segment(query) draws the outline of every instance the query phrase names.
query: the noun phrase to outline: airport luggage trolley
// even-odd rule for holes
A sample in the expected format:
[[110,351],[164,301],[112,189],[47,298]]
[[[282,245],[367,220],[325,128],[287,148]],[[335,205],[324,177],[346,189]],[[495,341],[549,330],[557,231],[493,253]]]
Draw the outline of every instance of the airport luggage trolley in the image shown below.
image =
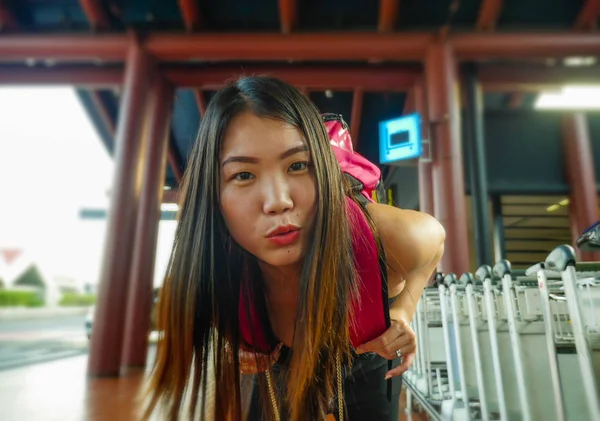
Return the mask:
[[407,387],[407,413],[412,412],[412,395],[417,396],[417,402],[426,409],[434,419],[444,419],[471,420],[467,407],[469,401],[463,380],[465,367],[462,355],[462,329],[469,324],[464,308],[464,285],[460,284],[453,274],[445,276],[438,274],[433,285],[425,290],[417,306],[417,312],[412,324],[418,339],[418,350],[415,364],[405,375],[405,383]]
[[600,402],[598,384],[600,377],[600,263],[576,263],[574,248],[565,245],[556,248],[545,261],[529,268],[527,273],[536,276],[540,293],[542,311],[548,336],[547,348],[550,364],[549,370],[551,374],[556,412],[559,420],[576,420],[581,419],[600,420]]
[[448,373],[447,352],[452,348],[445,345],[449,339],[444,330],[444,324],[442,316],[442,303],[440,299],[440,287],[444,285],[442,275],[438,274],[433,284],[425,289],[417,305],[417,311],[411,325],[417,336],[417,354],[413,366],[404,374],[404,382],[407,387],[407,411],[409,415],[412,411],[413,396],[416,398],[416,403],[428,412],[433,419],[441,420],[441,406],[448,406],[452,399],[452,392]]
[[501,261],[493,267],[483,266],[474,275],[465,272],[458,280],[454,274],[436,277],[435,285],[425,289],[412,324],[418,339],[418,351],[415,363],[405,376],[409,412],[413,396],[433,419],[470,420],[554,420],[559,421],[600,420],[600,408],[597,382],[600,374],[600,264],[576,263],[573,249],[562,245],[548,255],[546,260],[524,271],[512,270],[508,261]]

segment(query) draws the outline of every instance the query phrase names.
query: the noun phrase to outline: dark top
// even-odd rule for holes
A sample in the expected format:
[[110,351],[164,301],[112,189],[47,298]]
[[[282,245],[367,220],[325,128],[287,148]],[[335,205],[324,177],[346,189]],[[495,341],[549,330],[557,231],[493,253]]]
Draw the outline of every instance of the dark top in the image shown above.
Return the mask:
[[[351,372],[346,375],[343,386],[346,407],[345,414],[345,420],[354,421],[397,421],[399,416],[399,402],[402,383],[402,377],[394,377],[389,381],[385,381],[385,375],[390,368],[397,367],[400,361],[397,359],[390,362],[374,352],[355,356]],[[258,376],[264,376],[264,374],[253,375],[251,398],[248,421],[263,421],[263,405],[259,389]],[[290,349],[284,346],[278,361],[273,367],[273,377],[277,383],[276,389],[282,388],[282,380],[285,376],[278,375],[286,369]],[[337,420],[338,406],[336,402],[331,409]],[[281,412],[282,421],[286,420],[285,413]]]

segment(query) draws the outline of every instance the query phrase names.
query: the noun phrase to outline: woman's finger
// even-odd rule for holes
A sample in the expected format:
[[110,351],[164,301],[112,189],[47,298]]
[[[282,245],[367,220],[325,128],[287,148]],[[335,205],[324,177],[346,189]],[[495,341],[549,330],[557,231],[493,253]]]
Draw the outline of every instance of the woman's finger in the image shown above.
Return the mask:
[[415,351],[403,356],[402,364],[387,372],[385,376],[386,380],[390,378],[402,375],[405,372],[411,367],[414,361],[416,355]]
[[387,345],[394,341],[406,331],[404,324],[400,321],[393,320],[391,326],[381,335],[373,340],[359,346],[356,350],[358,355],[367,352],[376,352],[377,349],[383,349]]
[[397,340],[387,345],[384,348],[374,351],[379,355],[389,360],[399,358],[397,350],[400,350],[402,356],[408,355],[410,353],[416,351],[416,343],[413,342],[404,337],[398,337]]
[[405,354],[416,350],[416,336],[410,328],[405,330],[399,335],[388,343],[376,347],[372,345],[369,349],[370,352],[374,352],[383,357],[390,360],[398,358],[398,350]]

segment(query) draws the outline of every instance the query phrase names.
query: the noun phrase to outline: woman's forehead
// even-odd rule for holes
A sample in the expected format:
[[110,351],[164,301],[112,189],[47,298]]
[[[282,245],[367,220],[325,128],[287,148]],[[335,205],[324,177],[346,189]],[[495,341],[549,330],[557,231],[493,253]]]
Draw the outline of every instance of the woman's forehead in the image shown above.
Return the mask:
[[248,154],[252,155],[261,154],[276,154],[289,148],[307,144],[299,129],[288,123],[270,118],[258,117],[248,111],[236,117],[226,129],[221,150],[221,158],[226,160],[228,155],[233,154]]

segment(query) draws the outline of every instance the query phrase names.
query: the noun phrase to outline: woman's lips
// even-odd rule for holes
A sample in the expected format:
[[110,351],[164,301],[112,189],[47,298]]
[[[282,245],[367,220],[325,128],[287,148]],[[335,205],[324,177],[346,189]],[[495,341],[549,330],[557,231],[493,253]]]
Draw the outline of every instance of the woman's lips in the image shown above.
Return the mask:
[[286,246],[291,244],[295,242],[299,237],[300,231],[299,229],[295,229],[286,232],[272,235],[266,238],[272,243],[278,246]]

